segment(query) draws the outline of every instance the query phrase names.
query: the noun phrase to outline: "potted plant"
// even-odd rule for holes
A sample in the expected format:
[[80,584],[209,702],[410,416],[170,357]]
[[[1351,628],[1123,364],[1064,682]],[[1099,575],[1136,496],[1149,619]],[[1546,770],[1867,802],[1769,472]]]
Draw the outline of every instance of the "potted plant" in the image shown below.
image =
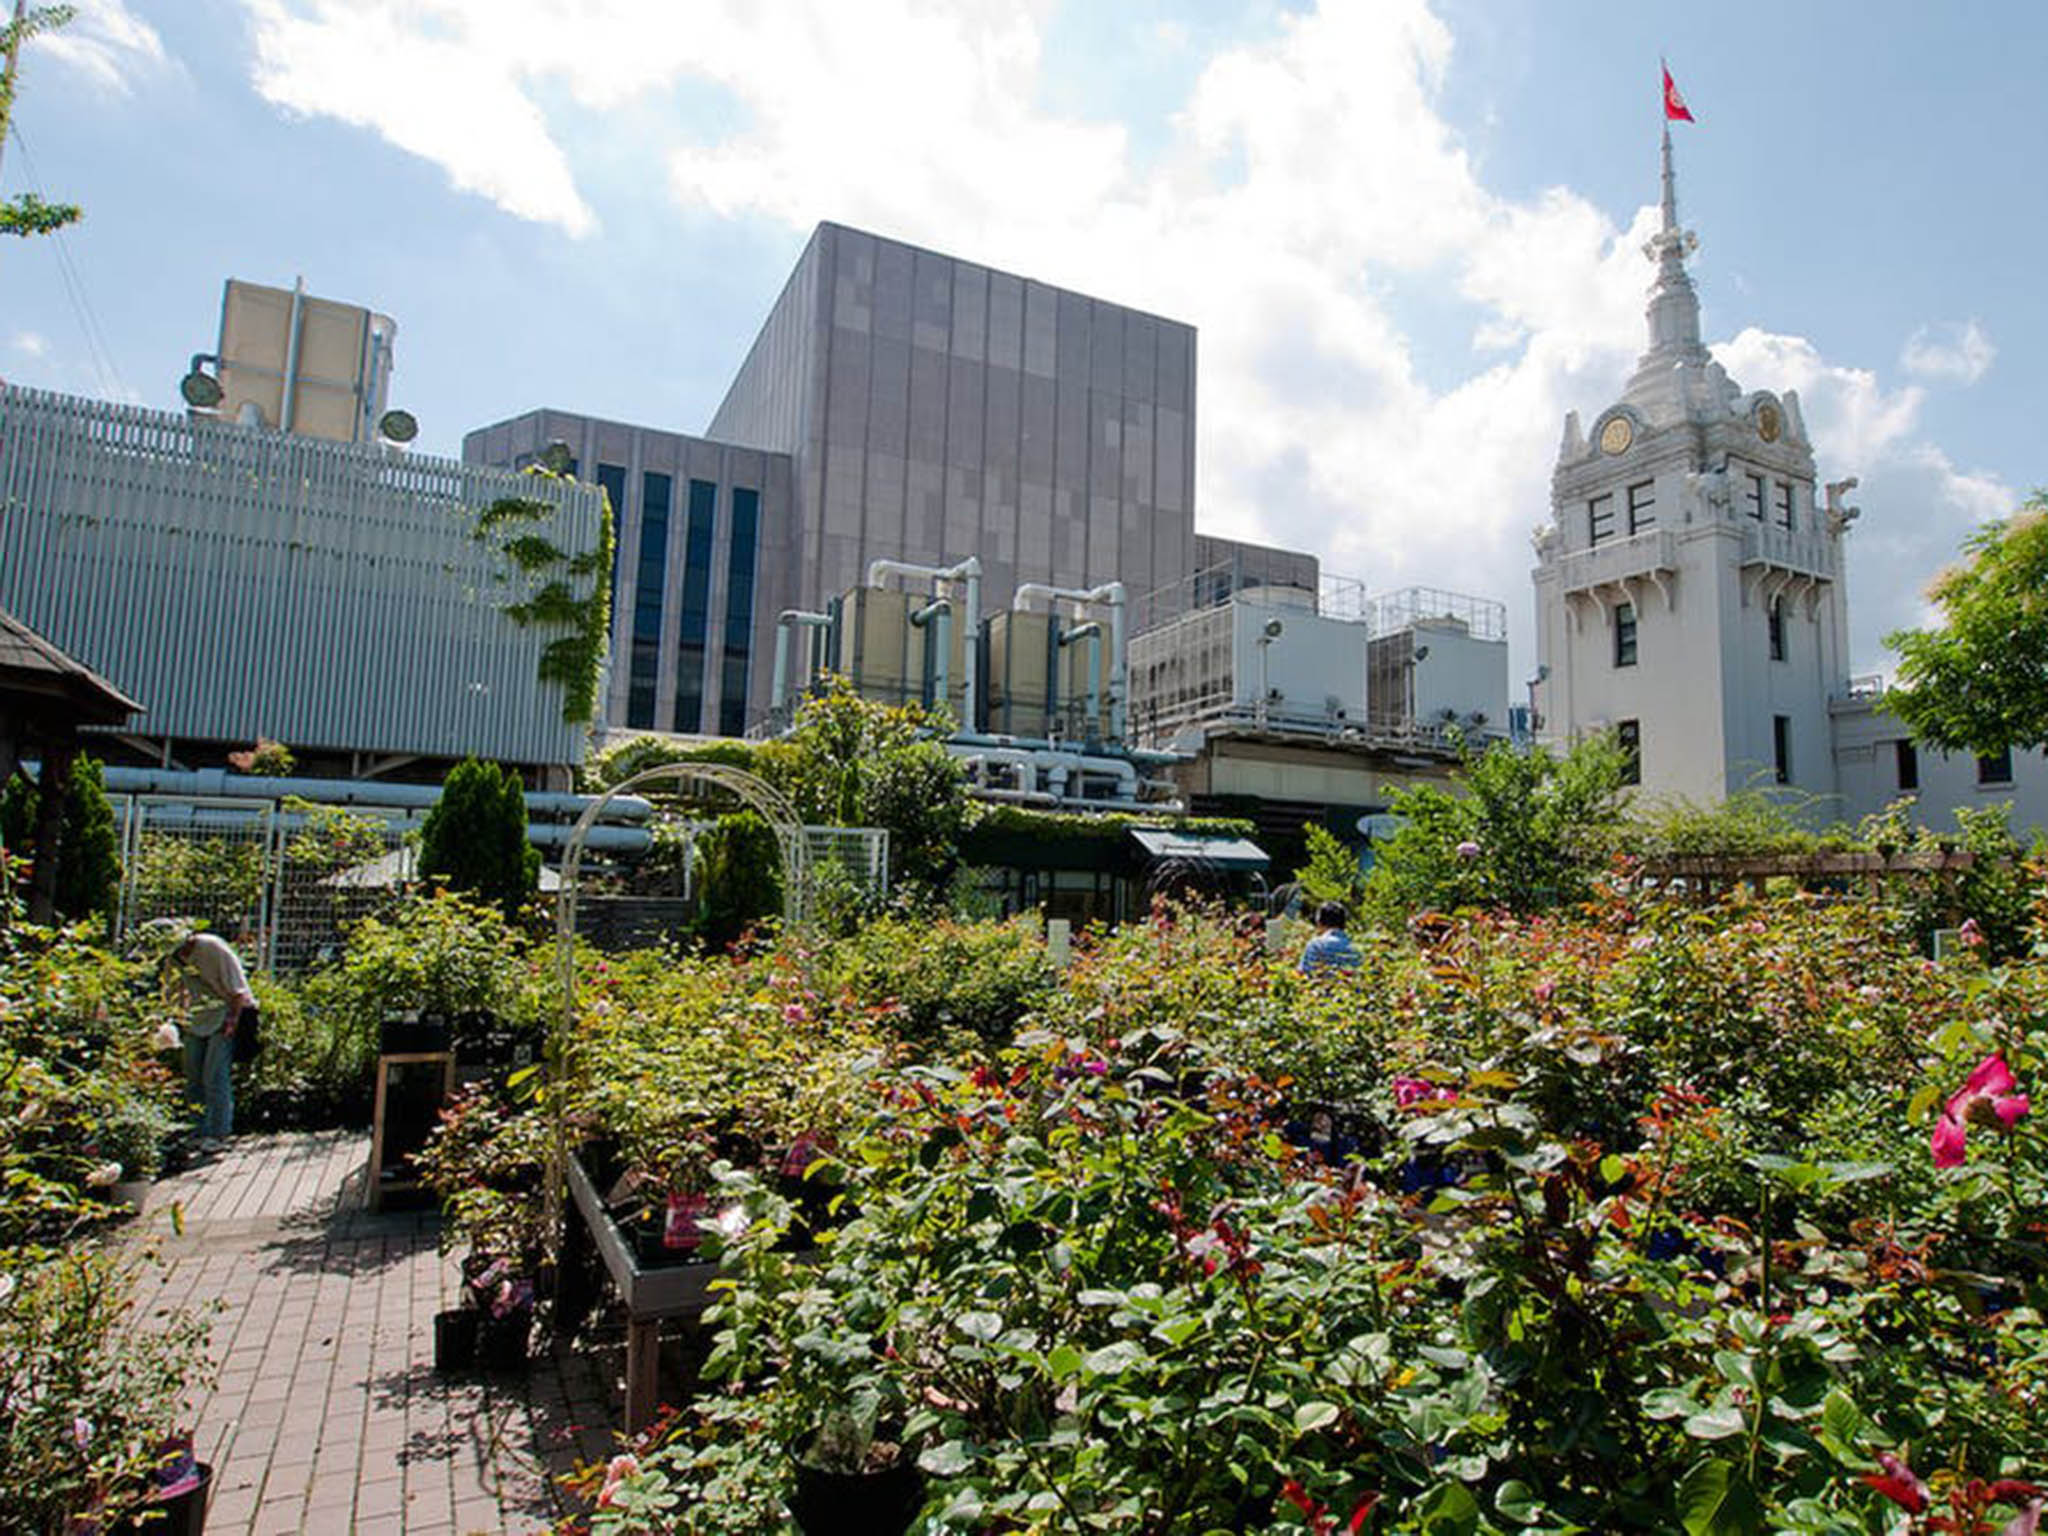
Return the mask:
[[788,1501],[791,1515],[806,1536],[901,1536],[922,1504],[923,1479],[915,1461],[906,1456],[900,1441],[876,1433],[881,1397],[872,1391],[857,1394],[846,1407],[833,1409],[795,1455],[794,1490]]
[[112,1202],[131,1211],[141,1211],[152,1183],[162,1170],[164,1146],[178,1126],[168,1107],[156,1099],[138,1093],[121,1095],[110,1118],[101,1123],[93,1137],[92,1152],[99,1160],[89,1181],[101,1185]]
[[0,1293],[0,1465],[5,1467],[7,1513],[11,1529],[61,1530],[81,1516],[105,1525],[160,1503],[165,1446],[188,1419],[190,1393],[208,1378],[205,1319],[180,1313],[138,1327],[133,1317],[132,1267],[114,1254],[89,1248],[0,1250],[0,1274],[10,1282]]

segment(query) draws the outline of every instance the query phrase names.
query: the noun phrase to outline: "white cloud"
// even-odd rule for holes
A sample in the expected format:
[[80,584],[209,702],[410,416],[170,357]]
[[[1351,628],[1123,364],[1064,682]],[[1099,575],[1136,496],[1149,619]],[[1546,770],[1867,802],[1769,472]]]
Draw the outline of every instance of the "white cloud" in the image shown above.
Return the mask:
[[[1507,601],[1520,665],[1530,660],[1529,528],[1548,517],[1548,479],[1566,409],[1591,414],[1616,396],[1644,339],[1646,205],[1626,230],[1568,187],[1510,200],[1486,187],[1437,102],[1455,40],[1425,0],[1333,1],[1280,17],[1268,36],[1214,52],[1165,124],[1164,148],[1139,157],[1126,124],[1046,107],[1045,0],[865,0],[859,5],[784,0],[697,0],[685,10],[633,0],[241,0],[256,22],[259,86],[274,102],[368,126],[514,214],[581,233],[595,226],[571,167],[657,159],[684,208],[803,230],[836,219],[1196,323],[1201,350],[1198,506],[1203,530],[1305,546],[1377,589],[1424,583]],[[1916,435],[1922,394],[1826,361],[1803,339],[1744,331],[1721,354],[1744,386],[1799,387],[1827,476],[1864,475],[1854,581],[1878,551],[1917,584],[2000,488],[1956,469]],[[1474,312],[1468,372],[1418,371],[1393,292],[1442,292]],[[1857,592],[1859,636],[1908,621],[1904,580]],[[1927,337],[1924,352],[1988,366],[1991,346],[1974,327]],[[627,103],[639,143],[590,152]],[[673,103],[723,102],[713,129]],[[1714,275],[1710,229],[1701,280],[1734,282]]]
[[1904,343],[1899,363],[1904,370],[1924,379],[1973,385],[1988,370],[1996,356],[1996,347],[1974,319],[1965,322],[1921,327]]
[[158,32],[128,9],[125,0],[77,0],[76,14],[69,24],[40,34],[27,45],[31,53],[41,53],[79,73],[100,90],[127,95],[139,79],[175,69]]
[[[544,33],[536,37],[520,4],[434,0],[417,5],[395,0],[312,0],[308,10],[286,0],[244,0],[255,32],[255,86],[266,99],[294,113],[327,116],[374,130],[392,144],[441,166],[458,189],[481,194],[516,217],[556,225],[575,237],[593,233],[597,221],[576,190],[567,160],[527,89],[532,75],[548,56]],[[558,34],[572,17],[556,16]]]
[[40,358],[47,354],[49,347],[47,339],[39,333],[27,330],[15,332],[10,341],[10,348],[25,357]]

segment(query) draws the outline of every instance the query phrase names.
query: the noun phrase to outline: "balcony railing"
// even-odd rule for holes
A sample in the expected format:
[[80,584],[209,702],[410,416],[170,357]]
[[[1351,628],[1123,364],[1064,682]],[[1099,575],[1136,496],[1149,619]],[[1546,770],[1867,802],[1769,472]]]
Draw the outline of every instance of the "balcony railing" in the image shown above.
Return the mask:
[[1823,581],[1834,581],[1839,573],[1839,552],[1833,541],[1823,535],[1752,523],[1744,529],[1742,560],[1743,566],[1766,566]]
[[1569,594],[1676,570],[1675,538],[1668,530],[1652,530],[1622,538],[1604,541],[1589,548],[1567,554],[1558,561],[1563,591]]

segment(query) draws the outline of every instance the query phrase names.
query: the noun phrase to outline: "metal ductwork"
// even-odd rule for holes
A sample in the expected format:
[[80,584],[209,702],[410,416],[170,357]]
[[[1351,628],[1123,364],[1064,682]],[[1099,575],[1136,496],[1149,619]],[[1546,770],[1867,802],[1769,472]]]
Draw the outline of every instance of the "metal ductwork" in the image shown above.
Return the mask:
[[[977,557],[970,556],[950,567],[930,566],[886,558],[873,559],[867,568],[866,585],[877,588],[888,575],[895,575],[933,581],[960,581],[965,585],[963,633],[971,648],[979,637],[982,566]],[[979,728],[978,670],[970,652],[965,669],[962,730],[973,731]]]
[[1129,691],[1126,640],[1126,589],[1120,581],[1112,581],[1090,589],[1065,588],[1034,582],[1020,583],[1013,592],[1012,605],[1020,609],[1027,598],[1040,597],[1051,603],[1063,600],[1081,604],[1106,603],[1110,609],[1111,678],[1109,688],[1110,740],[1121,743],[1127,734],[1125,714]]

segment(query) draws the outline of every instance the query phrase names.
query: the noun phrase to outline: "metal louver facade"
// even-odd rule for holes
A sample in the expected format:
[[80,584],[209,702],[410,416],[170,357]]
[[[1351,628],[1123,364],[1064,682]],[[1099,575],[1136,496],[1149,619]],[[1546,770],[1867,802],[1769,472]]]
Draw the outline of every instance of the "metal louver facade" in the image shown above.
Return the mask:
[[[573,763],[583,755],[584,726],[563,721],[563,688],[537,677],[543,648],[566,629],[516,626],[505,611],[562,571],[523,572],[503,546],[537,534],[568,559],[592,554],[601,538],[602,502],[598,488],[35,391],[0,388],[0,604],[146,705],[136,729],[153,738],[246,744],[262,734],[298,748],[456,758],[467,753],[530,766]],[[549,515],[481,529],[479,513],[506,496],[547,504]],[[566,577],[578,597],[593,578]]]

